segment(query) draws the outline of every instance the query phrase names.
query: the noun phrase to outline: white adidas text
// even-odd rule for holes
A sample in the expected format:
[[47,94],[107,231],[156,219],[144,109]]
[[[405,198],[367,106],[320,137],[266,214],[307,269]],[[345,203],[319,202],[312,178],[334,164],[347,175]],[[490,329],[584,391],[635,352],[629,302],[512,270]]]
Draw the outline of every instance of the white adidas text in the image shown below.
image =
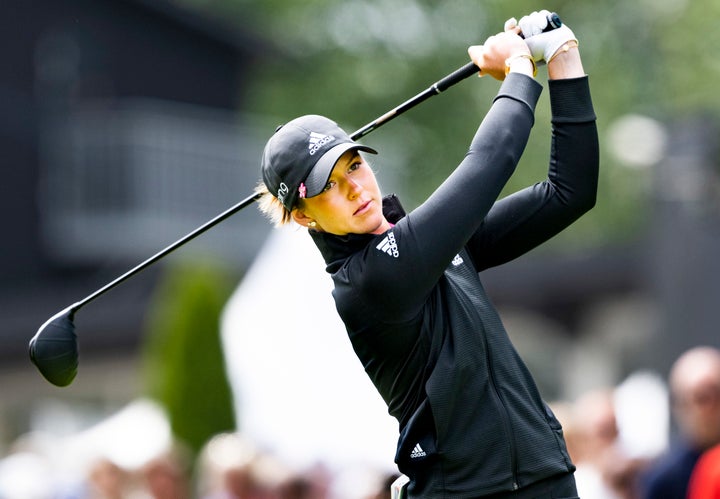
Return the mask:
[[422,448],[418,442],[411,453],[410,457],[413,459],[417,458],[424,457],[427,455],[425,451]]
[[376,246],[376,250],[377,249],[395,258],[399,258],[399,252],[397,244],[393,233],[389,232],[385,238]]
[[322,146],[330,142],[335,139],[333,136],[320,134],[315,132],[311,132],[309,142],[309,153],[312,157]]

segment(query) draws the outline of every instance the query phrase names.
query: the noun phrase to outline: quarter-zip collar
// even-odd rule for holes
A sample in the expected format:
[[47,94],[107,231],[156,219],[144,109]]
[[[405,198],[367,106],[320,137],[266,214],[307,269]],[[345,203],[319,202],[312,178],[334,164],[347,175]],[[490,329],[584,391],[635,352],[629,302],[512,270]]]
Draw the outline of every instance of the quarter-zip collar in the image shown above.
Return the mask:
[[[326,263],[326,271],[332,274],[338,270],[344,260],[350,256],[366,247],[370,241],[382,234],[351,234],[340,236],[314,230],[308,230],[309,233],[322,255]],[[405,216],[405,212],[399,200],[395,194],[391,194],[384,197],[382,201],[383,214],[390,223],[394,224]]]

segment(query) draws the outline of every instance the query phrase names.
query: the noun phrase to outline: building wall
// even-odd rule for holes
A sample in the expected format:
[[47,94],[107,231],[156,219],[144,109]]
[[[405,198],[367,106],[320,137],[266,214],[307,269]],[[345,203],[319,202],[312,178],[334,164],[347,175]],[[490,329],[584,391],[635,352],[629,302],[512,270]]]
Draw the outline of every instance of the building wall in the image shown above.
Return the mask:
[[[4,2],[0,28],[0,149],[3,155],[0,203],[4,233],[0,253],[0,313],[7,318],[0,332],[0,359],[6,365],[27,363],[27,341],[49,316],[117,276],[249,193],[246,177],[256,178],[255,163],[232,157],[228,143],[251,154],[259,154],[245,142],[232,138],[241,129],[242,87],[262,51],[261,42],[164,3],[133,0],[12,0]],[[180,158],[193,163],[194,173],[180,167],[185,183],[208,193],[203,200],[189,199],[183,204],[164,204],[160,213],[142,212],[146,219],[139,221],[134,201],[143,185],[179,185],[139,178],[127,192],[128,204],[119,207],[102,191],[115,181],[141,172],[151,178],[154,170],[149,165],[162,164],[165,174],[172,176]],[[85,356],[96,350],[136,344],[144,311],[142,298],[148,295],[153,283],[153,273],[140,282],[128,284],[128,293],[118,292],[109,310],[98,304],[98,321],[112,317],[116,320],[86,342]],[[85,191],[98,203],[77,204],[78,179],[94,178]],[[99,231],[87,214],[106,214],[112,208],[109,216],[122,221],[114,231],[106,218]],[[256,246],[238,244],[235,254],[239,267],[256,252]],[[193,146],[191,140],[198,130],[205,134],[204,149]],[[213,184],[238,188],[213,195]],[[170,221],[167,214],[179,205],[184,207]],[[85,177],[77,177],[78,164],[85,166]],[[265,227],[259,217],[246,225]],[[82,250],[94,245],[96,252],[90,257]],[[117,241],[139,241],[146,244],[112,244]]]

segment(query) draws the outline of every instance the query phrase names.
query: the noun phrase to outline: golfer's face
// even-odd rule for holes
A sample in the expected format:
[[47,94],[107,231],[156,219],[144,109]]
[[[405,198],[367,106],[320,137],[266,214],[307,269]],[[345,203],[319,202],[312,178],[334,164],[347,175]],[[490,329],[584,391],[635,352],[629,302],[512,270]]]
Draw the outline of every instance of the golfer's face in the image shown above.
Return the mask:
[[303,212],[317,222],[318,229],[337,235],[345,235],[351,233],[380,233],[388,229],[389,225],[382,213],[382,197],[373,171],[357,151],[348,151],[337,162],[322,193],[316,196],[304,200]]

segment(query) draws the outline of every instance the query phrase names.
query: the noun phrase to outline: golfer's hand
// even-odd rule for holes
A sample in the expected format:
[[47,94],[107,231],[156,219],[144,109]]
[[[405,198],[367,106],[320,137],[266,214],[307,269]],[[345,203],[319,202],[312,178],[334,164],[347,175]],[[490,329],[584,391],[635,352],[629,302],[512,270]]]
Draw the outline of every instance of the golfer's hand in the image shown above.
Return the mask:
[[569,42],[578,42],[571,29],[564,24],[558,28],[545,32],[542,31],[547,28],[550,12],[546,10],[542,10],[533,12],[521,18],[519,22],[515,22],[514,18],[507,21],[505,25],[506,30],[511,29],[516,32],[521,33],[531,51],[534,60],[538,63],[549,62],[559,49]]
[[468,48],[468,53],[473,62],[480,68],[480,76],[489,75],[498,80],[504,80],[506,75],[506,63],[509,71],[518,72],[533,76],[534,68],[530,60],[531,52],[524,40],[515,32],[508,30],[488,38],[483,45],[476,45]]

